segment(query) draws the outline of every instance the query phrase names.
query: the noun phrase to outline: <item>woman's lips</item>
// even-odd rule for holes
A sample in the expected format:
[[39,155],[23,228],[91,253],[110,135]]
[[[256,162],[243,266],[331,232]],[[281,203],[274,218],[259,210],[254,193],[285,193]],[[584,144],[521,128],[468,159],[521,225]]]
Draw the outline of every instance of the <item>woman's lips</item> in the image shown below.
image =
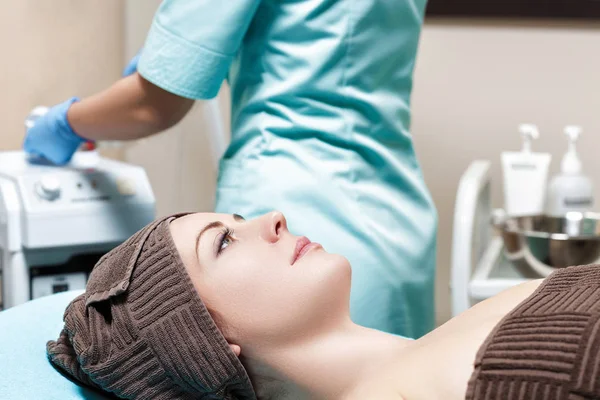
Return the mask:
[[302,237],[297,240],[291,263],[293,265],[294,263],[308,252],[313,249],[322,246],[319,244],[311,241],[306,237]]

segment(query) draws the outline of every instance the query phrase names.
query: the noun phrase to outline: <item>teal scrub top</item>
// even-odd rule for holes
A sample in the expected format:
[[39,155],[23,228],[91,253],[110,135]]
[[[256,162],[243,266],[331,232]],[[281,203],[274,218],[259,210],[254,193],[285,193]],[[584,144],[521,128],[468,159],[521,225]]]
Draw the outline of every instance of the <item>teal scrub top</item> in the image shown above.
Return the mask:
[[224,79],[230,82],[232,102],[232,141],[220,165],[216,203],[216,212],[236,213],[252,218],[273,210],[283,211],[292,232],[322,244],[326,250],[346,256],[352,264],[351,316],[356,323],[407,337],[419,337],[434,327],[434,277],[436,246],[437,215],[414,152],[410,132],[410,98],[413,72],[426,0],[229,0],[225,2],[202,0],[165,0],[156,12],[137,70],[145,79],[177,95],[194,99],[207,99],[216,96]]

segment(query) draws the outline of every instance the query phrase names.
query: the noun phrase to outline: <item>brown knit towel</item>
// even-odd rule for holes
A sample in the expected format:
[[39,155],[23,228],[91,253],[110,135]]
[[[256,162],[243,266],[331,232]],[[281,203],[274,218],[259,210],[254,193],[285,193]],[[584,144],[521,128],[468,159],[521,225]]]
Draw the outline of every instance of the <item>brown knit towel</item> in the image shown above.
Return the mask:
[[127,399],[198,399],[255,400],[256,397],[246,371],[218,329],[191,282],[170,234],[169,223],[178,216],[171,216],[153,222],[99,260],[91,274],[85,293],[73,300],[65,311],[64,318],[65,325],[58,339],[47,343],[47,352],[50,362],[69,376],[82,383]]
[[557,270],[545,280],[532,295],[511,312],[497,325],[479,350],[476,359],[475,368],[469,383],[466,400],[533,400],[537,399],[568,400],[600,399],[600,265],[588,265]]

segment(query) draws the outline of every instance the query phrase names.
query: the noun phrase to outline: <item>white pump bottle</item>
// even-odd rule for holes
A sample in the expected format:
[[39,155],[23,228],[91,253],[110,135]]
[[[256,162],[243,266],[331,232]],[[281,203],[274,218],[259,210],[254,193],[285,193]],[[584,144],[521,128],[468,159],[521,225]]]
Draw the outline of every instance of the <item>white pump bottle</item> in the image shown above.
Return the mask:
[[583,212],[590,211],[594,205],[593,184],[591,180],[582,173],[582,164],[577,153],[576,146],[576,142],[582,131],[581,127],[572,125],[565,127],[564,131],[569,141],[568,149],[562,160],[561,167],[561,172],[554,177],[550,183],[547,198],[547,214],[557,217],[563,217],[567,212],[574,211]]

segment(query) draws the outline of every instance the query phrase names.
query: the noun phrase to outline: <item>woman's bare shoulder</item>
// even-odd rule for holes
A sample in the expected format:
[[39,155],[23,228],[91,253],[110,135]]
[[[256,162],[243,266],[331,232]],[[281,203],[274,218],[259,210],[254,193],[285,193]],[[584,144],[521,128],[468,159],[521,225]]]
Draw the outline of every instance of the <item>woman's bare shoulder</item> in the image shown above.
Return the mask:
[[444,324],[424,337],[414,341],[402,351],[394,361],[382,366],[379,371],[366,377],[344,400],[373,399],[394,400],[437,399],[451,400],[464,398],[468,380],[471,375],[476,352],[483,341],[502,318],[537,289],[542,280],[535,280],[514,287],[492,298],[482,302]]

